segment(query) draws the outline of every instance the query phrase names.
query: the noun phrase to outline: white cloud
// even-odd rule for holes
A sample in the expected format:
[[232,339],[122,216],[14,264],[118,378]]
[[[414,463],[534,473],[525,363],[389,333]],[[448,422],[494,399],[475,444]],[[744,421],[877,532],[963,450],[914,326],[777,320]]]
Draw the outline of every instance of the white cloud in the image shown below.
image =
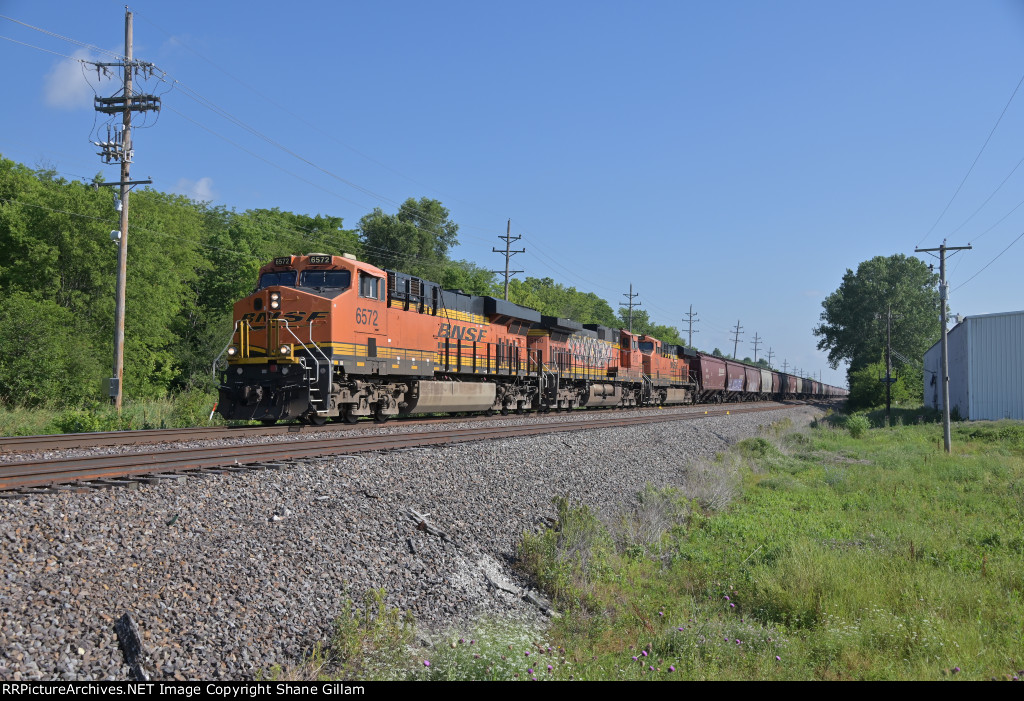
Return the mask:
[[218,194],[213,188],[213,182],[211,177],[203,177],[195,181],[184,178],[180,179],[173,189],[173,192],[186,196],[195,201],[207,202],[212,201],[217,198]]
[[46,105],[60,109],[80,109],[93,107],[94,88],[104,94],[113,94],[117,88],[111,90],[112,78],[104,76],[97,80],[95,69],[83,67],[79,60],[92,61],[96,60],[86,49],[80,49],[72,55],[75,60],[67,59],[60,62],[44,77],[44,100]]

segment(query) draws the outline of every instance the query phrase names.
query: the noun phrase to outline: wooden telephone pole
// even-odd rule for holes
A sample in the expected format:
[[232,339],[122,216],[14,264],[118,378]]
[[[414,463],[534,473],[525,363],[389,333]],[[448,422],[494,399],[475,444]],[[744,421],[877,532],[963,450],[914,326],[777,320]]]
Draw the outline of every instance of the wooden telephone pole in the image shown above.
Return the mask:
[[923,249],[915,248],[915,252],[933,252],[938,251],[940,262],[940,290],[941,346],[941,375],[942,385],[944,446],[946,454],[951,452],[951,439],[949,393],[948,345],[947,338],[947,311],[948,287],[945,277],[945,271],[946,251],[970,250],[973,246],[955,247],[946,247],[945,242],[937,248]]
[[119,186],[120,230],[111,233],[111,237],[118,244],[113,372],[109,382],[109,394],[113,405],[120,411],[122,407],[123,391],[123,369],[128,226],[129,194],[132,187],[137,184],[150,184],[150,180],[130,181],[130,167],[133,156],[131,137],[131,112],[160,111],[160,98],[152,95],[133,95],[132,80],[136,72],[153,70],[153,64],[135,61],[133,57],[133,14],[126,10],[125,23],[125,54],[123,62],[107,63],[95,63],[97,70],[115,67],[123,69],[123,95],[106,98],[96,97],[94,107],[97,112],[114,115],[120,113],[122,117],[121,133],[114,130],[112,137],[108,129],[108,141],[93,143],[103,149],[98,153],[107,163],[120,161],[120,183],[97,183],[96,186]]

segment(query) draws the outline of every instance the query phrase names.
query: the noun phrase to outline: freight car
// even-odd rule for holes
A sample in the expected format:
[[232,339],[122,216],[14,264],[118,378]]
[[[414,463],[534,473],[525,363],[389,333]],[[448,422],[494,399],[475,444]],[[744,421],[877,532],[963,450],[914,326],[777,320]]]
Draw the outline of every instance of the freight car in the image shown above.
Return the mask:
[[353,422],[366,415],[381,421],[402,413],[556,411],[600,407],[628,407],[807,395],[811,393],[788,391],[782,379],[766,378],[759,369],[720,359],[625,330],[549,316],[505,300],[442,289],[438,284],[396,271],[379,269],[350,255],[311,254],[278,257],[260,269],[256,290],[234,304],[234,328],[231,340],[213,367],[219,379],[218,411],[228,420],[259,420],[265,423],[294,419],[320,425],[330,419]]

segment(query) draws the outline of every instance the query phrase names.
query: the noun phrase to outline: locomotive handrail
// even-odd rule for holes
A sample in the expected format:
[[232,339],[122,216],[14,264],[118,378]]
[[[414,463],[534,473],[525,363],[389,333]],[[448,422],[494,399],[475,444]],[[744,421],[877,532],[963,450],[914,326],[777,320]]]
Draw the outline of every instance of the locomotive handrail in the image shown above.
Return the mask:
[[[240,322],[242,324],[242,319],[234,322],[232,331],[229,337],[229,341],[215,359],[212,365],[212,376],[215,382],[216,381],[217,375],[217,367],[219,362],[233,342],[235,333],[238,331]],[[252,326],[246,320],[245,323],[251,330]]]
[[[330,360],[319,346],[313,341],[312,336],[313,324],[309,323],[309,343],[321,357],[317,358],[315,353],[303,342],[289,325],[287,319],[277,319],[278,323],[283,325],[285,329],[307,353],[314,363],[314,378],[311,379],[307,378],[311,386],[318,380],[320,372],[320,358],[322,358],[330,373],[333,369]],[[300,358],[300,363],[305,367],[304,358]],[[331,378],[329,375],[328,380],[328,386],[330,388]],[[312,392],[309,400],[313,403]],[[320,403],[324,402],[321,398]]]

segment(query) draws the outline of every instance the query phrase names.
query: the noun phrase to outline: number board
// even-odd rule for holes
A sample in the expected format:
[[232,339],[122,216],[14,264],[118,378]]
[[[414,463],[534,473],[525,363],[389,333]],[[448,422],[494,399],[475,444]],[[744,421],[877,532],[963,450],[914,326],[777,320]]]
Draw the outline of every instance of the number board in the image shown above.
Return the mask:
[[291,265],[291,256],[287,256],[281,257],[274,258],[274,266],[286,266]]
[[332,256],[328,255],[309,255],[309,263],[315,265],[326,264],[330,264],[332,261]]

